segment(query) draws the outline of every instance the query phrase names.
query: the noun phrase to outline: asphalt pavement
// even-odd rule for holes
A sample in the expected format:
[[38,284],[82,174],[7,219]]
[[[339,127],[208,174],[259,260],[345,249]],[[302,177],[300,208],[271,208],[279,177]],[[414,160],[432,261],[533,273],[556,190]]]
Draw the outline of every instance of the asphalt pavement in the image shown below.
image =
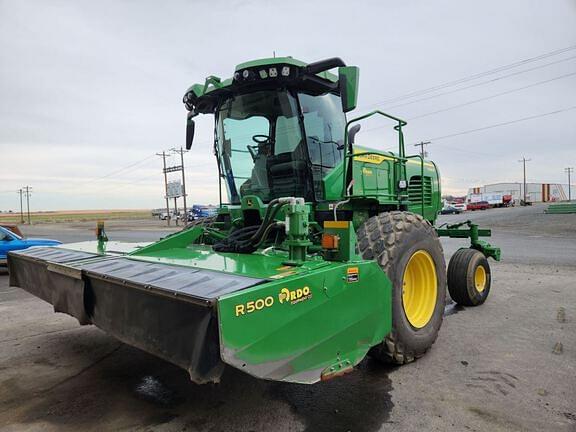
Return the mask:
[[[52,306],[8,284],[8,276],[0,276],[0,431],[112,430],[153,431],[351,431],[355,432],[398,431],[576,431],[576,215],[544,215],[543,207],[496,209],[441,217],[439,223],[451,223],[471,219],[493,229],[492,243],[502,247],[503,262],[492,263],[493,285],[489,300],[478,309],[447,305],[444,322],[437,342],[426,356],[404,367],[389,367],[367,358],[352,374],[312,386],[266,382],[229,368],[218,385],[194,385],[182,369],[121,343],[92,326],[79,326],[74,318],[53,312]],[[110,239],[125,241],[152,241],[173,232],[156,221],[109,223],[107,229]],[[59,239],[66,242],[90,240],[95,236],[90,223],[25,226],[26,235]],[[447,257],[464,244],[459,240],[443,239]]]

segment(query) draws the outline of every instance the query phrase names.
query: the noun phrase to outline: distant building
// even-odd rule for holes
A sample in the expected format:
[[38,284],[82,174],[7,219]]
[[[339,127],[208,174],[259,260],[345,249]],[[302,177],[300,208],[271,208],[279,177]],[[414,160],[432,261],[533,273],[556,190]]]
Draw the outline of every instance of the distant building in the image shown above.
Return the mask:
[[[568,184],[544,183],[527,183],[526,188],[526,195],[527,201],[534,202],[539,202],[562,201],[568,200]],[[512,195],[513,201],[519,201],[524,199],[524,187],[523,183],[496,183],[478,187],[469,188],[468,193],[468,197],[477,194],[487,194],[492,193],[506,195]],[[572,184],[572,198],[575,198],[576,187]]]

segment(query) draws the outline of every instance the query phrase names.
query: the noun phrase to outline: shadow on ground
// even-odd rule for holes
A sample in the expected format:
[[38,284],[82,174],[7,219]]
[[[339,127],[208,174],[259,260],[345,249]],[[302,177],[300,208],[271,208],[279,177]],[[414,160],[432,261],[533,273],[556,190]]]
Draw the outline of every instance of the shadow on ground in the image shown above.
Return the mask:
[[[95,347],[87,343],[81,345],[85,351],[84,356],[92,359],[85,368],[58,381],[47,382],[37,391],[29,395],[15,384],[13,400],[0,402],[0,427],[3,418],[13,425],[32,426],[42,425],[56,430],[67,429],[98,430],[136,428],[189,431],[281,431],[286,430],[375,432],[387,421],[392,405],[390,393],[391,385],[388,375],[390,369],[370,359],[366,360],[353,372],[343,377],[311,386],[258,380],[231,368],[227,369],[220,384],[199,386],[192,383],[184,370],[131,347],[118,343],[103,334],[99,339],[107,350],[96,360],[88,351]],[[63,337],[53,349],[57,350],[65,357],[66,351],[74,349],[74,355],[78,355],[78,344],[73,348]],[[52,369],[62,367],[51,361],[36,359],[34,363]]]

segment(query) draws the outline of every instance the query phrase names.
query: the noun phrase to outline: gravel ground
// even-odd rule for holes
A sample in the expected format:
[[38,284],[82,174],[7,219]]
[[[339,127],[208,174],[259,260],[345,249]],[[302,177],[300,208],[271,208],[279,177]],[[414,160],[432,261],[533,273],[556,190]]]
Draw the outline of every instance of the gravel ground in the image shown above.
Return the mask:
[[[185,371],[117,341],[92,326],[81,327],[73,317],[53,313],[51,306],[8,284],[7,276],[0,276],[0,431],[111,430],[154,431],[351,431],[356,432],[432,430],[437,431],[576,431],[576,215],[544,215],[542,205],[529,208],[500,209],[441,217],[440,223],[451,223],[469,218],[493,229],[493,242],[503,248],[503,262],[493,264],[493,289],[487,302],[480,308],[463,308],[448,304],[439,338],[426,357],[400,368],[386,367],[368,359],[355,372],[338,379],[310,386],[265,382],[229,368],[219,385],[197,386],[189,381]],[[113,240],[152,241],[172,231],[153,221],[108,224],[108,235]],[[93,239],[92,224],[26,226],[27,235],[57,238],[67,242]],[[442,240],[448,257],[461,245],[459,240]]]

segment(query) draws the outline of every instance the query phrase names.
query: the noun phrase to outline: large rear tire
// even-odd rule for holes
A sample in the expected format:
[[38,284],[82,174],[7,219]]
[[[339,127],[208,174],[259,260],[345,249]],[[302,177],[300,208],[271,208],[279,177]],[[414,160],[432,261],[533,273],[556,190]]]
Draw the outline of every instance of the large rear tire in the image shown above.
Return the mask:
[[382,343],[373,348],[370,354],[379,360],[390,363],[404,364],[422,356],[432,345],[435,341],[442,323],[446,292],[446,276],[445,261],[441,244],[432,225],[419,215],[409,212],[393,211],[386,213],[382,213],[367,220],[359,229],[357,234],[360,253],[364,259],[375,259],[392,282],[392,330]]

